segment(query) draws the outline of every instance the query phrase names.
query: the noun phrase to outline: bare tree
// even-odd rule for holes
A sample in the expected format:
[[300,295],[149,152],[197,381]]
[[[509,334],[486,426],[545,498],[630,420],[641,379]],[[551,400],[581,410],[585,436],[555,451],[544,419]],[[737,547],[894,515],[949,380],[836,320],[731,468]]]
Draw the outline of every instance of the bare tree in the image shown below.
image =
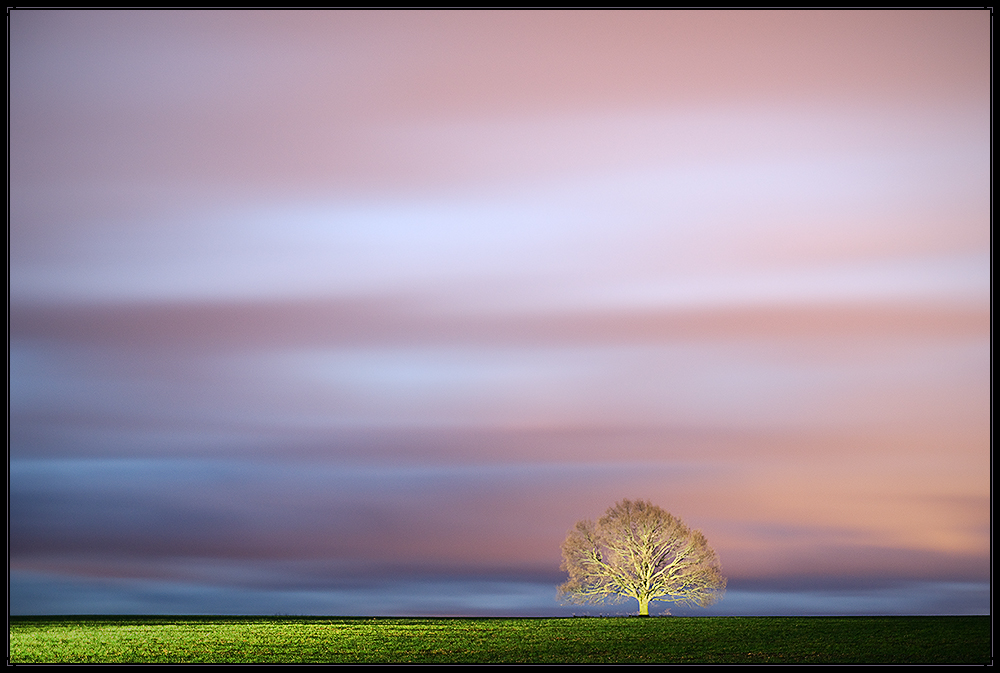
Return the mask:
[[719,560],[700,531],[692,530],[671,514],[645,501],[622,500],[608,510],[596,524],[589,520],[579,521],[562,544],[563,569],[569,573],[569,580],[559,587],[559,595],[569,602],[579,603],[633,599],[639,601],[639,615],[648,615],[649,601],[663,601],[707,607],[722,598],[726,585]]

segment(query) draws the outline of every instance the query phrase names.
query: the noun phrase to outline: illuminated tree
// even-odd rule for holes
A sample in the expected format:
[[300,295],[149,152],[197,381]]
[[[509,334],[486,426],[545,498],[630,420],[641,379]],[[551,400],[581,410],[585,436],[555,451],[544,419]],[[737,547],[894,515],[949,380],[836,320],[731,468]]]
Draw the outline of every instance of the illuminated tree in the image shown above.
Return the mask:
[[569,602],[580,603],[634,599],[639,602],[639,615],[649,616],[649,601],[663,601],[707,607],[723,597],[726,585],[719,560],[700,531],[692,530],[671,514],[645,501],[623,500],[608,510],[596,524],[588,520],[578,522],[562,544],[563,562],[561,568],[569,573],[568,581],[559,587],[559,595]]

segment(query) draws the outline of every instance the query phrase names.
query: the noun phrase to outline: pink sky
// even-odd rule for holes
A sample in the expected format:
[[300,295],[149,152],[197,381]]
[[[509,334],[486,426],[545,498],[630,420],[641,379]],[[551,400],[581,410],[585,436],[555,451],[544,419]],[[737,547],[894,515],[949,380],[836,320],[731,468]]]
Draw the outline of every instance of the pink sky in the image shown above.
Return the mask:
[[14,11],[10,15],[11,612],[214,612],[364,614],[569,614],[555,600],[561,540],[578,518],[595,518],[620,498],[647,498],[705,532],[730,578],[730,594],[712,614],[942,613],[988,611],[990,530],[990,13],[985,11],[326,12]]

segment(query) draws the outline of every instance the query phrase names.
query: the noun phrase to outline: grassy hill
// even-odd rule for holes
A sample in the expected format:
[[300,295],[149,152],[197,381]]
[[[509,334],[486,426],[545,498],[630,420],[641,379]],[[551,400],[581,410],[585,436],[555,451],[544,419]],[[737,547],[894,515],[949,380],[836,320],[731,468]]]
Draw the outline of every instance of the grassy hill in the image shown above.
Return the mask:
[[10,663],[448,663],[834,663],[991,664],[991,622],[989,616],[553,618],[182,617],[163,616],[10,617]]

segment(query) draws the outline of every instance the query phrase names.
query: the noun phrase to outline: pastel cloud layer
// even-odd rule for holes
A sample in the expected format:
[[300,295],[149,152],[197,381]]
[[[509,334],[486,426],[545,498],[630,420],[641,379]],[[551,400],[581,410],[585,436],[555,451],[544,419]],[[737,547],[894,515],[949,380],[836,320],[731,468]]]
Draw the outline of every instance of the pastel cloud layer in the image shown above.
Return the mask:
[[986,611],[989,579],[990,183],[989,14],[976,12],[16,12],[11,15],[10,251],[11,598],[12,612],[329,612],[367,614],[566,614],[554,600],[561,539],[577,519],[595,517],[622,496],[648,498],[706,532],[730,578],[729,613],[775,613]]

